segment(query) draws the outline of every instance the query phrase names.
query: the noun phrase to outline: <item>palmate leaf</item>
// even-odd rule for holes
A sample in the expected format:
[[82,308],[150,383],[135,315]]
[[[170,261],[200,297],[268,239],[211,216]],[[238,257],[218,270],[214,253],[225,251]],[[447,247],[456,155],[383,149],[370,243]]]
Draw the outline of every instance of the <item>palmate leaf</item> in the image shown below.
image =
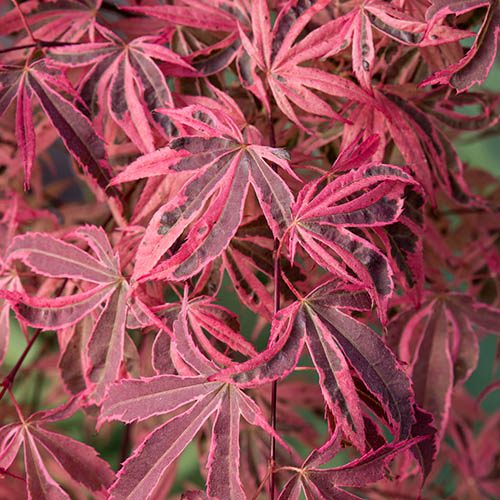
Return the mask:
[[366,6],[364,12],[373,27],[385,35],[402,44],[423,47],[433,46],[450,43],[467,37],[470,33],[454,29],[445,25],[435,24],[430,26],[425,22],[412,16],[412,15],[395,5],[388,5],[384,2],[379,0],[370,0]]
[[[0,290],[6,292],[24,294],[23,284],[16,270],[8,261],[7,250],[13,241],[17,232],[21,226],[27,223],[31,223],[36,220],[51,221],[53,216],[50,212],[31,208],[21,197],[14,192],[7,190],[0,195]],[[0,365],[2,362],[7,352],[11,330],[11,323],[10,319],[11,305],[9,301],[4,299],[0,299]]]
[[117,481],[110,490],[111,498],[134,498],[138,495],[142,498],[149,498],[164,471],[192,440],[196,433],[210,416],[215,414],[208,466],[209,472],[207,483],[208,494],[212,497],[234,499],[245,499],[239,479],[239,423],[241,416],[252,423],[266,427],[264,418],[258,412],[259,418],[255,418],[255,404],[231,385],[224,389],[217,383],[218,389],[199,399],[189,410],[170,420],[150,434],[134,455],[124,464],[123,469],[119,472]]
[[[295,176],[287,161],[288,155],[285,150],[263,146],[243,136],[238,127],[230,117],[201,106],[190,106],[176,111],[168,111],[168,115],[178,124],[193,129],[199,134],[175,139],[166,147],[136,160],[113,180],[114,184],[157,175],[171,175],[182,172],[192,172],[192,177],[186,181],[179,193],[153,215],[138,250],[133,276],[135,280],[158,279],[184,280],[192,276],[223,252],[235,234],[241,222],[246,195],[251,184],[254,189],[267,222],[275,237],[280,237],[291,223],[291,208],[293,196],[285,181],[271,167],[270,162],[275,163],[291,176]],[[170,249],[189,225],[190,227],[185,241],[176,253],[154,267],[162,256]],[[205,124],[197,115],[210,122]]]
[[45,424],[54,422],[68,418],[78,409],[81,402],[74,398],[63,406],[46,411],[35,413],[22,422],[5,426],[0,429],[0,467],[7,470],[12,464],[21,447],[23,445],[26,480],[26,491],[28,498],[44,500],[62,499],[69,500],[70,497],[51,476],[46,466],[47,461],[42,458],[41,451],[49,456],[74,480],[89,490],[102,493],[110,486],[114,479],[114,473],[106,462],[100,458],[92,447],[63,435],[43,428]]
[[[317,40],[305,39],[291,48],[305,27],[314,16],[329,4],[329,0],[300,0],[293,5],[286,4],[279,13],[272,29],[270,23],[270,15],[267,0],[257,0],[252,3],[251,15],[253,40],[250,39],[240,27],[240,37],[245,51],[238,61],[240,79],[243,85],[251,91],[262,101],[269,113],[270,105],[265,89],[268,86],[278,106],[287,117],[301,128],[304,128],[292,106],[295,105],[309,113],[334,119],[343,119],[326,101],[312,91],[318,91],[334,97],[350,101],[371,103],[371,96],[349,80],[313,67],[304,67],[297,64],[315,57],[320,57],[328,51],[323,44],[322,53],[318,51]],[[334,37],[332,43],[336,43],[346,32],[346,24],[341,20],[332,27],[331,33],[322,33],[323,43],[329,35]],[[257,73],[257,67],[264,74],[265,84]]]
[[[481,203],[478,199],[473,196],[468,187],[463,174],[463,165],[452,144],[440,130],[439,125],[432,117],[428,116],[415,105],[395,93],[386,92],[384,97],[380,96],[385,104],[387,111],[393,111],[393,123],[390,127],[391,134],[398,147],[414,172],[416,178],[430,192],[434,189],[428,182],[435,183],[452,199],[462,204]],[[418,149],[428,167],[422,172],[417,171],[417,163],[410,159],[416,148]],[[397,128],[401,120],[405,120],[411,131],[408,135],[405,129],[402,134],[407,134],[406,138],[402,137],[401,130]]]
[[[0,238],[2,242],[0,245],[0,290],[21,293],[23,290],[22,284],[18,276],[13,272],[4,260],[6,249],[11,242],[17,229],[19,216],[18,209],[18,196],[12,196],[12,200],[9,207],[2,210],[2,216],[0,220]],[[11,335],[10,316],[10,303],[6,300],[0,297],[0,366],[2,363],[7,353]]]
[[42,108],[68,150],[77,162],[95,183],[110,194],[117,196],[116,188],[108,188],[111,177],[111,169],[107,161],[104,141],[94,130],[90,121],[66,96],[79,99],[76,93],[62,73],[44,60],[33,62],[28,67],[0,66],[0,116],[4,113],[17,95],[16,126],[16,136],[24,166],[25,184],[29,186],[31,172],[35,157],[35,134],[32,117],[32,100],[35,95]]
[[424,437],[419,437],[383,445],[377,449],[367,452],[357,459],[352,461],[345,465],[333,468],[321,468],[320,466],[332,459],[341,450],[341,433],[337,431],[332,436],[321,448],[314,450],[307,458],[299,469],[299,472],[286,483],[279,497],[280,500],[298,500],[302,490],[308,500],[319,498],[329,498],[343,500],[353,500],[363,498],[343,489],[343,487],[356,488],[362,488],[381,479],[385,476],[387,466],[398,454],[422,441]]
[[[60,42],[76,42],[86,35],[92,39],[99,22],[106,22],[101,14],[102,0],[56,0],[49,2],[23,2],[21,8],[34,36],[38,40],[56,40]],[[2,26],[0,30],[0,35],[6,35],[21,31],[24,26],[16,8],[2,15]],[[31,42],[28,36],[19,40],[19,45]]]
[[[240,49],[241,43],[238,36],[238,21],[249,25],[246,5],[232,2],[229,6],[223,3],[203,0],[184,0],[173,5],[135,6],[123,6],[123,11],[146,15],[160,19],[173,28],[169,38],[170,44],[178,53],[188,57],[189,61],[198,72],[205,76],[212,75],[220,72],[232,63]],[[211,36],[206,35],[211,32]]]
[[304,62],[313,57],[328,58],[342,51],[350,44],[352,45],[352,65],[353,71],[362,88],[370,91],[372,86],[372,75],[375,64],[375,45],[377,41],[376,36],[382,34],[404,45],[424,47],[449,43],[469,36],[466,32],[455,30],[449,27],[435,24],[430,30],[427,24],[413,17],[396,6],[376,0],[370,0],[342,16],[323,24],[312,31],[292,48],[287,56],[283,55],[283,59],[289,65]]
[[[239,333],[239,322],[237,316],[226,308],[215,303],[214,297],[198,296],[191,299],[180,302],[154,308],[154,312],[163,322],[170,333],[172,333],[175,321],[185,314],[182,318],[184,328],[210,358],[223,365],[231,363],[229,355],[229,349],[249,357],[256,354],[255,348]],[[225,346],[225,353],[220,352],[213,344],[214,339]],[[158,345],[159,350],[163,347]]]
[[124,6],[123,11],[141,13],[156,17],[176,26],[188,26],[194,28],[219,32],[226,32],[235,31],[237,27],[237,23],[232,11],[228,9],[221,8],[218,3],[210,0],[183,0],[175,5],[135,6]]
[[393,291],[392,271],[387,258],[375,245],[350,228],[378,227],[395,223],[401,214],[403,202],[403,191],[406,186],[416,184],[404,170],[388,165],[369,164],[365,166],[339,176],[319,191],[323,178],[304,187],[300,194],[293,210],[294,220],[288,235],[289,252],[293,259],[298,243],[319,264],[333,274],[367,288],[379,307],[378,314],[384,320],[387,301]]
[[[78,238],[84,240],[95,253],[97,258],[75,246],[44,233],[32,233],[16,237],[7,251],[9,262],[20,260],[38,274],[53,278],[66,278],[96,283],[96,286],[76,294],[52,298],[33,297],[23,293],[0,291],[1,295],[9,301],[22,324],[49,330],[70,327],[103,306],[92,328],[86,348],[87,366],[87,382],[90,398],[97,402],[102,400],[106,387],[117,379],[124,354],[124,347],[127,335],[125,328],[127,316],[131,307],[140,307],[144,314],[148,315],[148,309],[138,298],[133,296],[128,284],[121,274],[118,257],[114,252],[103,230],[94,226],[83,226],[72,235]],[[151,319],[153,314],[149,313]]]
[[117,275],[115,270],[102,263],[74,245],[64,242],[48,234],[36,233],[31,233],[16,237],[7,251],[10,260],[15,259],[21,260],[34,271],[39,274],[54,278],[66,277],[73,279],[80,279],[95,283],[111,283],[115,280]]
[[400,366],[392,353],[380,337],[367,326],[345,313],[343,309],[364,310],[370,307],[369,295],[354,286],[340,286],[336,281],[319,287],[299,302],[295,302],[276,315],[272,326],[271,339],[266,350],[247,362],[236,364],[212,376],[210,380],[231,381],[241,387],[250,387],[283,378],[293,371],[306,344],[320,378],[320,383],[325,401],[345,435],[358,449],[365,450],[365,433],[363,419],[363,406],[354,384],[352,369],[383,407],[388,424],[393,432],[403,439],[409,436],[413,419],[412,399],[413,395],[409,379]]
[[110,386],[101,408],[99,423],[112,420],[131,422],[174,411],[182,407],[182,411],[152,432],[125,462],[109,492],[112,499],[150,498],[164,473],[192,440],[210,416],[215,415],[208,464],[207,490],[210,497],[237,499],[245,499],[239,476],[239,429],[241,417],[272,435],[286,448],[287,446],[268,424],[259,406],[235,385],[217,381],[209,382],[207,377],[217,372],[217,366],[203,355],[195,345],[186,327],[187,296],[184,298],[182,315],[173,323],[173,347],[194,375],[161,375],[149,378],[123,380]]
[[433,415],[435,425],[438,431],[438,444],[442,440],[449,417],[453,386],[467,380],[476,367],[479,357],[478,333],[483,334],[488,332],[497,333],[500,322],[500,311],[490,306],[476,302],[468,295],[455,293],[451,293],[446,296],[429,297],[417,313],[412,309],[402,312],[394,318],[389,326],[389,332],[394,342],[398,342],[400,355],[406,362],[411,363],[413,384],[417,403]]
[[432,203],[436,204],[436,185],[451,199],[461,204],[481,203],[470,191],[464,178],[463,165],[453,146],[442,131],[442,124],[432,116],[421,109],[412,99],[416,91],[412,89],[403,91],[395,86],[382,86],[374,89],[375,104],[359,105],[348,115],[353,124],[344,124],[345,137],[354,136],[374,128],[381,138],[383,151],[388,149],[389,144],[393,143],[401,154],[406,164],[422,187]]
[[14,311],[22,324],[44,329],[49,330],[64,328],[74,324],[89,314],[112,295],[115,285],[109,284],[95,287],[88,291],[64,297],[48,298],[41,298],[30,296],[25,293],[19,293],[4,291],[0,291],[3,297],[9,300]]
[[[26,314],[26,320],[31,326],[59,328],[72,323],[106,298],[112,290],[115,278],[110,259],[104,264],[79,248],[57,239],[48,234],[33,233],[15,237],[5,234],[5,255],[4,270],[9,270],[10,274],[2,287],[3,293],[15,303],[18,314],[22,319]],[[90,291],[59,299],[46,299],[39,297],[29,297],[24,291],[14,266],[14,260],[20,260],[37,273],[51,278],[62,277],[78,279],[96,283],[97,287]],[[95,228],[83,226],[76,232],[81,235],[89,232],[104,239],[112,252],[106,237],[102,231]],[[27,220],[35,216],[43,216],[42,212],[34,211]],[[86,239],[91,245],[91,238]],[[49,306],[53,306],[55,310],[51,310]],[[15,202],[15,212],[17,207]]]
[[[419,302],[424,278],[423,273],[424,266],[423,259],[422,236],[424,228],[424,196],[420,187],[414,184],[409,184],[404,187],[402,211],[396,222],[372,229],[383,243],[386,250],[386,255],[400,283],[407,292],[411,294],[417,304]],[[350,170],[366,165],[374,156],[380,143],[380,136],[374,135],[362,140],[363,133],[359,133],[340,153],[330,170],[333,173]]]
[[53,298],[32,297],[26,294],[3,292],[8,298],[22,323],[32,326],[47,329],[58,329],[74,324],[97,307],[113,293],[118,275],[117,271],[74,245],[65,242],[45,233],[31,233],[14,238],[7,251],[8,262],[20,260],[38,274],[53,278],[67,278],[87,281],[96,284],[92,289],[69,296]]
[[140,37],[127,44],[115,35],[101,28],[106,41],[66,46],[52,49],[49,54],[56,63],[69,67],[93,66],[80,83],[79,89],[83,99],[92,112],[102,117],[106,109],[95,109],[99,104],[104,102],[111,117],[121,127],[142,153],[155,151],[154,130],[166,136],[172,136],[174,129],[168,117],[154,112],[158,108],[172,105],[172,98],[164,75],[155,61],[163,61],[185,69],[194,71],[180,56],[162,45],[153,37]]
[[[451,404],[453,384],[462,384],[477,363],[479,334],[499,323],[500,313],[461,294],[444,296],[453,282],[494,304],[499,267],[494,209],[485,217],[473,191],[494,199],[493,181],[464,169],[450,142],[465,130],[495,133],[497,98],[450,97],[449,85],[418,90],[418,82],[426,72],[437,71],[434,83],[470,84],[484,77],[497,50],[498,1],[273,0],[196,0],[111,2],[99,0],[29,0],[12,4],[0,27],[1,58],[7,71],[0,71],[0,190],[19,184],[15,174],[23,163],[28,175],[36,161],[44,167],[43,175],[32,175],[29,204],[52,207],[57,216],[50,222],[28,218],[5,234],[0,222],[0,329],[9,327],[9,313],[15,313],[30,343],[0,385],[0,398],[11,399],[4,418],[17,414],[21,422],[0,428],[0,498],[80,498],[90,488],[96,498],[167,498],[182,478],[180,454],[197,443],[206,491],[185,493],[186,500],[275,497],[268,483],[285,485],[281,498],[352,499],[363,489],[368,497],[417,496],[419,475],[411,454],[417,459],[424,479],[429,475],[445,424],[452,442],[444,439],[439,463],[460,461],[455,496],[496,496],[494,428],[485,421],[481,439],[473,440],[474,404]],[[87,405],[82,430],[95,423],[113,422],[97,440],[122,438],[122,451],[114,447],[113,460],[134,447],[116,478],[88,449],[50,430],[73,406],[26,419],[21,414],[39,406],[39,388],[44,397],[57,398],[64,389],[80,397],[75,406]],[[52,182],[44,172],[54,164],[58,132],[84,162],[102,166],[90,176],[98,203],[66,204],[68,180]],[[269,436],[280,440],[267,423],[269,412],[274,426],[300,449],[318,446],[315,421],[323,415],[329,441],[305,460],[281,446],[270,463]],[[258,315],[251,342],[241,334],[236,315],[218,303],[217,298],[249,308]],[[471,52],[444,75],[440,71],[466,53],[459,41],[485,16]],[[326,470],[343,446],[342,457],[357,451],[360,458]],[[27,326],[56,331],[57,339],[28,335]],[[100,190],[119,196],[113,185],[127,182],[120,205]],[[21,386],[34,370],[34,397]],[[58,461],[82,486],[59,474]],[[270,324],[271,336],[262,353],[258,350]],[[422,234],[428,235],[426,261],[423,267]],[[465,112],[478,104],[481,111],[467,121]],[[5,333],[0,331],[0,359],[6,350]],[[386,319],[400,310],[387,336]],[[89,220],[104,226],[74,228]],[[232,280],[236,296],[221,287]],[[451,206],[438,207],[444,192]],[[305,189],[293,172],[304,172]],[[469,192],[463,170],[475,188]],[[52,376],[58,356],[59,377]],[[441,217],[457,210],[448,223]],[[25,460],[14,459],[23,447]],[[435,493],[434,482],[423,495]],[[385,475],[388,481],[370,487]]]
[[[351,102],[374,104],[371,94],[371,75],[374,65],[375,53],[372,28],[404,44],[421,46],[434,45],[451,42],[468,36],[461,31],[438,25],[429,30],[426,24],[413,18],[396,7],[377,1],[364,2],[362,8],[351,10],[346,14],[325,23],[308,33],[298,42],[299,37],[313,18],[329,4],[329,0],[300,0],[285,4],[278,13],[275,22],[271,30],[268,2],[264,0],[256,0],[252,5],[251,15],[253,40],[249,38],[240,26],[240,36],[245,52],[238,59],[240,81],[260,99],[269,111],[269,97],[264,89],[269,88],[280,110],[299,127],[304,128],[294,109],[294,105],[308,113],[335,119],[342,119],[324,99],[318,96],[314,91]],[[329,57],[345,49],[352,42],[352,67],[362,89],[346,79],[311,66],[300,66],[309,60]],[[262,77],[258,75],[257,68],[263,73]]]
[[498,48],[498,39],[500,32],[500,3],[495,0],[433,0],[426,14],[426,18],[432,26],[439,22],[449,14],[458,16],[477,9],[486,8],[485,16],[472,46],[464,57],[444,70],[440,70],[421,83],[420,85],[439,84],[449,84],[459,92],[463,92],[469,89],[475,84],[482,84],[487,77],[494,63]]

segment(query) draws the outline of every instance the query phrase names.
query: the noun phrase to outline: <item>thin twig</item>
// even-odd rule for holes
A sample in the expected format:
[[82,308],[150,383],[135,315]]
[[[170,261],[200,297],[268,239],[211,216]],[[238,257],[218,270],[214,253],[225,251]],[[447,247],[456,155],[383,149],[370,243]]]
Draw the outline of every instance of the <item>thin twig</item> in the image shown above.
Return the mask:
[[[23,352],[12,369],[9,372],[0,385],[3,387],[0,393],[0,401],[6,392],[11,390],[16,376],[21,366],[36,340],[42,331],[41,327],[40,329],[37,329],[29,341]],[[60,296],[64,289],[68,281],[68,278],[65,278],[61,285],[57,294],[57,296]]]
[[26,44],[9,47],[8,48],[0,49],[0,55],[6,53],[12,52],[18,50],[22,50],[36,48],[42,48],[59,47],[75,45],[80,45],[80,42],[70,42],[48,41],[44,41],[40,40],[33,43]]
[[0,54],[2,54],[18,50],[21,50],[33,48],[37,47],[39,45],[36,43],[29,43],[31,44],[26,44],[10,47],[3,49],[0,50]]
[[8,390],[9,391],[13,384],[15,378],[21,366],[32,347],[42,330],[41,329],[37,329],[29,341],[23,352],[12,369],[10,371],[4,379],[1,384],[3,387],[0,393],[0,401]]
[[270,469],[268,469],[265,476],[259,486],[254,495],[253,495],[251,500],[256,500],[258,497],[261,491],[271,475],[272,475],[272,470]]
[[[274,309],[274,315],[279,311],[280,307],[281,269],[278,251],[279,245],[279,240],[275,238],[274,245]],[[277,427],[277,381],[273,381],[271,392],[271,426],[274,431]],[[276,455],[276,441],[273,434],[271,437],[271,450],[270,457],[271,467],[274,468]],[[270,490],[271,500],[274,500],[275,496],[275,476],[272,471],[270,478]]]
[[[273,262],[274,270],[273,276],[274,284],[273,309],[275,314],[279,311],[280,307],[281,281],[280,248],[280,240],[275,237],[273,253],[274,264]],[[272,434],[270,445],[270,499],[274,500],[276,487],[275,482],[275,476],[274,471],[276,455],[276,440]],[[271,417],[270,424],[273,430],[276,431],[277,425],[277,381],[273,381],[271,391]],[[269,115],[269,141],[271,147],[276,147],[276,141],[274,127],[271,112]]]

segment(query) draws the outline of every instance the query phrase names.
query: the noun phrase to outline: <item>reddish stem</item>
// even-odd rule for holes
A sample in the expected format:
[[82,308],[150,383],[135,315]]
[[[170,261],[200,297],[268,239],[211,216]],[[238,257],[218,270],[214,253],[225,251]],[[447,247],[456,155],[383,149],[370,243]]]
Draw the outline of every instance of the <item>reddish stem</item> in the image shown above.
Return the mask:
[[[280,240],[275,237],[273,253],[274,265],[274,271],[273,275],[274,283],[273,309],[275,314],[279,311],[280,307],[281,281],[281,268],[279,255],[280,253]],[[275,476],[274,470],[276,455],[276,439],[271,435],[270,450],[270,465],[271,469],[270,476],[270,499],[274,500],[276,491]],[[277,381],[273,381],[271,391],[271,415],[270,424],[272,429],[276,431],[277,425]],[[276,143],[274,127],[271,114],[269,116],[269,135],[271,147],[276,147]]]
[[40,40],[33,43],[18,45],[6,48],[0,50],[0,54],[2,54],[19,50],[39,48],[61,47],[75,45],[80,45],[80,42],[69,42],[47,41],[42,41]]
[[8,390],[9,391],[13,384],[15,378],[21,366],[32,347],[42,330],[38,328],[35,332],[29,341],[23,352],[12,369],[4,379],[1,384],[3,387],[0,393],[0,401]]
[[[10,371],[4,379],[0,385],[3,386],[0,395],[0,400],[3,398],[4,394],[12,388],[14,380],[21,366],[36,340],[42,331],[42,329],[37,329],[29,341],[23,352],[12,369]],[[66,277],[63,281],[57,294],[57,297],[61,295],[68,281]]]
[[[274,253],[274,281],[275,285],[274,290],[274,315],[280,310],[280,299],[281,269],[278,251],[279,244],[279,240],[275,238]],[[276,431],[277,427],[277,381],[273,381],[271,391],[271,428]],[[272,469],[274,469],[276,454],[276,441],[273,435],[271,438],[270,462]],[[271,500],[274,500],[275,496],[275,477],[274,470],[271,470],[270,479],[270,492]]]

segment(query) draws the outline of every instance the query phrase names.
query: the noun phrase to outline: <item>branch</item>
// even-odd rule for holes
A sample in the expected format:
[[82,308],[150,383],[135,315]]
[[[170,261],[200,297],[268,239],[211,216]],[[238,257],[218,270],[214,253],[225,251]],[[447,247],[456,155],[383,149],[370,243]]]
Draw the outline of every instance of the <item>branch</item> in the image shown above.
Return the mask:
[[[274,282],[273,311],[275,315],[280,310],[281,279],[281,268],[279,255],[280,253],[280,242],[278,238],[275,238],[273,252],[273,276]],[[270,465],[271,469],[270,478],[270,496],[271,500],[275,500],[275,475],[274,471],[276,454],[276,441],[273,434],[270,444]],[[277,381],[273,381],[271,389],[271,415],[270,424],[273,430],[276,431],[277,425]],[[269,113],[269,141],[271,147],[276,147],[276,142],[274,126],[272,119],[272,113]]]
[[6,392],[12,388],[14,380],[19,370],[27,355],[31,349],[42,330],[43,329],[37,329],[29,341],[23,352],[17,362],[4,379],[1,384],[3,387],[0,393],[0,401]]
[[80,45],[80,42],[69,42],[49,41],[45,41],[39,40],[32,43],[26,44],[10,47],[4,49],[0,49],[0,55],[6,53],[12,52],[18,50],[22,50],[36,48],[40,49],[43,48],[58,47],[74,45]]

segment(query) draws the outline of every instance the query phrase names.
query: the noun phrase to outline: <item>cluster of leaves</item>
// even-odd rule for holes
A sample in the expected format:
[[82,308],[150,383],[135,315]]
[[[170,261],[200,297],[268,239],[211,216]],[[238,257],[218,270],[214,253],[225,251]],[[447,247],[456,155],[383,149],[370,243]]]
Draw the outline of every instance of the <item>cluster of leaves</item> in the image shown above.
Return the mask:
[[[492,177],[463,164],[452,143],[464,133],[475,138],[498,131],[500,95],[471,87],[485,80],[495,59],[500,20],[500,3],[492,0],[191,0],[114,2],[103,0],[1,1],[0,102],[0,362],[2,370],[0,433],[0,497],[59,500],[63,498],[162,499],[181,489],[185,499],[281,498],[292,499],[416,498],[422,488],[432,497],[483,498],[500,496],[498,416],[482,413],[481,400],[499,386],[494,382],[474,401],[463,388],[478,364],[480,339],[500,330],[499,183]],[[178,469],[185,449],[197,449],[199,470],[182,482]],[[445,467],[456,471],[451,490],[443,490],[439,480]],[[12,360],[12,345],[25,335],[26,347]]]

